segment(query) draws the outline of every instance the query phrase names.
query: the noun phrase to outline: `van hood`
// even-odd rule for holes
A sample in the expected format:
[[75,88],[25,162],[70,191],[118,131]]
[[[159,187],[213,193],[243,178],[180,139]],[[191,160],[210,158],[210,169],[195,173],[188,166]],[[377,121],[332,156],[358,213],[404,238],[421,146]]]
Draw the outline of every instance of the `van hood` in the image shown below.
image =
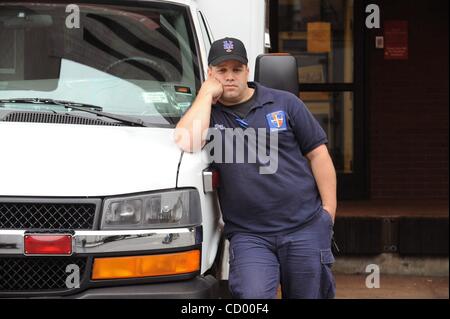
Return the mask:
[[117,195],[172,188],[176,187],[176,175],[181,152],[173,141],[173,129],[135,127],[90,126],[59,124],[24,123],[14,123],[0,122],[0,196],[84,197]]

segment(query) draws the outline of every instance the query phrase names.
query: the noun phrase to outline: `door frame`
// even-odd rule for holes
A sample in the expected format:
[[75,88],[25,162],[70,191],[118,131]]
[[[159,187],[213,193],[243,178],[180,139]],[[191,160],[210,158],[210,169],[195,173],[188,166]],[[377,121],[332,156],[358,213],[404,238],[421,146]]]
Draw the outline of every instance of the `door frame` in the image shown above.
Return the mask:
[[[338,200],[346,200],[369,199],[369,177],[370,172],[369,165],[369,138],[368,115],[365,98],[367,90],[365,78],[367,66],[365,60],[365,55],[368,45],[365,40],[366,33],[365,22],[365,12],[366,0],[354,0],[353,25],[354,53],[353,83],[306,84],[299,84],[300,92],[308,91],[309,92],[353,92],[353,136],[354,148],[352,173],[337,172],[337,186]],[[274,53],[279,52],[278,4],[279,0],[270,0],[270,35],[272,47],[269,51]]]

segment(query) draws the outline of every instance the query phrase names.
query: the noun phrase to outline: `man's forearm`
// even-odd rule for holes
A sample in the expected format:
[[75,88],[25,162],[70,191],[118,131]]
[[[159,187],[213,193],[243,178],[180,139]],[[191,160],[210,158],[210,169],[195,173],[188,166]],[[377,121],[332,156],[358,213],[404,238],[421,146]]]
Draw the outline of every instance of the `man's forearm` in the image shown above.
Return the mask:
[[333,219],[336,212],[337,204],[337,198],[336,193],[337,185],[336,174],[333,163],[329,154],[324,145],[326,152],[323,151],[314,156],[311,160],[311,166],[312,170],[322,201],[323,207],[332,215]]
[[205,130],[209,129],[211,110],[212,98],[212,94],[204,94],[200,92],[192,106],[180,120],[176,127],[175,136],[175,141],[179,147],[185,151],[192,152],[199,151],[204,143],[203,138]]

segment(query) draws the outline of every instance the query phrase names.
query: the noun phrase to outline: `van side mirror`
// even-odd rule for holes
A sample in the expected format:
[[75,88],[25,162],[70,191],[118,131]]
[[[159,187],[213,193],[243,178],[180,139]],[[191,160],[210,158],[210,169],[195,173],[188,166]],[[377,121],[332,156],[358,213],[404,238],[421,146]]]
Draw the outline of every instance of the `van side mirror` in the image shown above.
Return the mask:
[[256,57],[255,76],[255,81],[267,87],[288,91],[298,96],[299,92],[299,85],[297,63],[296,59],[292,55],[286,54],[263,54]]

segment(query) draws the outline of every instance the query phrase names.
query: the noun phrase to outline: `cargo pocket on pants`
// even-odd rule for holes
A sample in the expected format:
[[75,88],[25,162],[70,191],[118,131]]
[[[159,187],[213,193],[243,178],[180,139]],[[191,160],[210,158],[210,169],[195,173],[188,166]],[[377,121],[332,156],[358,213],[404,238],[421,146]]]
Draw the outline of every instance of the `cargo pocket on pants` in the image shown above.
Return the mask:
[[321,264],[322,270],[321,277],[320,290],[320,294],[319,298],[326,299],[331,299],[335,297],[335,282],[333,274],[331,268],[335,260],[333,255],[331,249],[325,249],[320,251],[321,257]]

